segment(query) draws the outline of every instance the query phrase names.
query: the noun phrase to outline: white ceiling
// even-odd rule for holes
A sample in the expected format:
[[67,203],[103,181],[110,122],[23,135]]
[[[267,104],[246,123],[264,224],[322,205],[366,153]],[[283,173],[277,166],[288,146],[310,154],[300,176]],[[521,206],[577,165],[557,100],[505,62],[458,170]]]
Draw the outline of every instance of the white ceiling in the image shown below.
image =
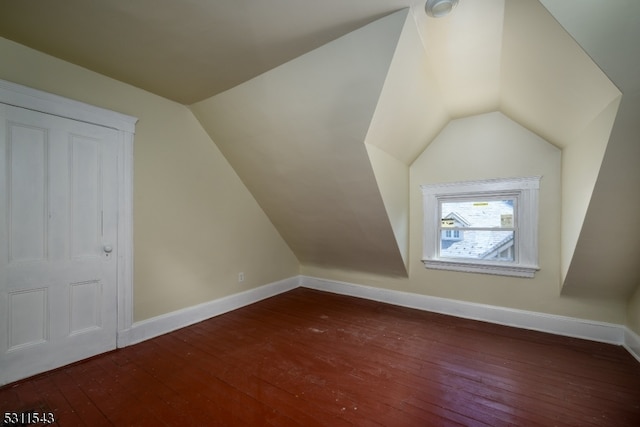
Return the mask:
[[21,0],[0,2],[0,36],[7,38],[184,104],[191,104],[226,90],[394,11],[409,6],[412,0],[325,0],[321,1],[301,0],[135,0],[88,1],[84,0]]

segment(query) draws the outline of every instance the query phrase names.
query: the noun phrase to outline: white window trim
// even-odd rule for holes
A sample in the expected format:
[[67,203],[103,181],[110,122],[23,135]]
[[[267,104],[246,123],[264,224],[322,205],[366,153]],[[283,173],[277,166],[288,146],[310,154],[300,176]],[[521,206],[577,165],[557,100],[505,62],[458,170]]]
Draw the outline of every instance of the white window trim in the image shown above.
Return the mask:
[[[422,185],[423,199],[424,228],[423,233],[423,262],[426,268],[490,274],[532,278],[539,269],[538,262],[538,197],[540,176],[527,177]],[[446,258],[440,258],[438,254],[440,212],[439,211],[439,201],[463,197],[502,197],[505,196],[517,198],[516,207],[516,216],[518,223],[518,233],[515,245],[516,259],[510,263],[482,260],[465,260]]]

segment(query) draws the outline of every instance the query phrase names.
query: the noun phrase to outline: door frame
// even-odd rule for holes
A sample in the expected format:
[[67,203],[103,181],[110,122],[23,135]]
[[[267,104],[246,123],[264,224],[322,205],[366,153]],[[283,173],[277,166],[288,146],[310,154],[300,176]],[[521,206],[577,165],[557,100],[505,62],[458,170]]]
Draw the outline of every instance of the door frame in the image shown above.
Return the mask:
[[129,334],[133,321],[133,148],[135,128],[138,119],[134,117],[24,86],[0,79],[0,103],[109,128],[118,131],[118,159],[117,164],[118,186],[118,219],[117,242],[117,282],[116,286],[117,300],[117,334],[116,338],[117,348],[129,345]]

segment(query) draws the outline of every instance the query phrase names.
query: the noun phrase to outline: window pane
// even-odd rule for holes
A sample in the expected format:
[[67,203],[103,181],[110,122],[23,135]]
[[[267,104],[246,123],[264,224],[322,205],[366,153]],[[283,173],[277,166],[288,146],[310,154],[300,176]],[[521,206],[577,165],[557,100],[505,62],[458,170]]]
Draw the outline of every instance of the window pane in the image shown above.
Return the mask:
[[440,257],[453,258],[460,258],[480,260],[491,260],[514,261],[514,231],[472,230],[459,230],[459,235],[458,239],[446,239],[443,234],[440,244]]
[[506,200],[488,200],[443,202],[441,205],[441,227],[460,227],[499,228],[503,227],[512,228],[514,225],[514,199]]

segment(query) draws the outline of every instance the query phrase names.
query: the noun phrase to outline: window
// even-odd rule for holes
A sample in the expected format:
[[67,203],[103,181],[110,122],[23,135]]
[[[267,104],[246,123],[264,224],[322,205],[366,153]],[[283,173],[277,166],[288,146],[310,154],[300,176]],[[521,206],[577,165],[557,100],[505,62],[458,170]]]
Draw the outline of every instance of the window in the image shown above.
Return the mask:
[[538,214],[538,194],[540,177],[519,178],[423,185],[424,217],[424,231],[423,262],[426,268],[526,277],[533,277],[538,268],[537,232]]
[[442,240],[456,241],[462,239],[460,230],[445,230],[443,231]]

